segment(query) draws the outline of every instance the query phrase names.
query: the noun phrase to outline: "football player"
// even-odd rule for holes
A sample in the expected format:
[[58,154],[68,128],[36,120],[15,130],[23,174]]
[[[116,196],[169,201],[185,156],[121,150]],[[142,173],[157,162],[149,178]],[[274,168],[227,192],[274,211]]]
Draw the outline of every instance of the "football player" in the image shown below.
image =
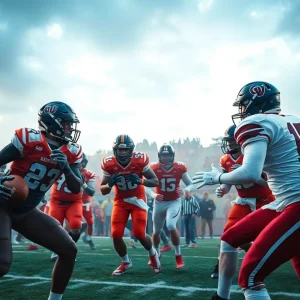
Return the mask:
[[87,156],[83,153],[83,158],[81,163],[80,164],[80,169],[81,175],[83,182],[83,193],[82,198],[83,212],[83,216],[86,222],[87,226],[87,227],[82,237],[83,241],[90,246],[91,249],[95,251],[96,247],[92,240],[93,228],[94,221],[93,219],[92,206],[91,208],[92,202],[92,198],[95,193],[95,188],[96,174],[93,172],[86,169],[88,162]]
[[[1,223],[0,236],[0,278],[9,272],[12,261],[12,249],[10,235],[11,228],[19,232],[31,241],[57,253],[59,257],[53,269],[52,278],[52,286],[49,299],[61,299],[72,273],[77,252],[76,244],[61,226],[58,221],[43,213],[36,207],[55,181],[64,173],[68,188],[75,194],[80,192],[81,180],[78,164],[82,158],[82,147],[76,144],[81,132],[76,128],[79,121],[75,113],[70,106],[62,102],[50,102],[42,107],[38,113],[39,130],[24,128],[16,130],[11,142],[0,151],[0,165],[12,162],[9,172],[9,176],[0,177],[0,197],[1,201],[0,212]],[[24,178],[29,188],[29,194],[26,200],[21,204],[15,204],[10,201],[11,189],[3,185],[4,181],[13,180],[13,175],[18,175]]]
[[[231,202],[233,206],[231,208],[228,216],[228,220],[224,228],[224,232],[253,211],[273,201],[275,198],[267,184],[266,179],[266,174],[263,173],[261,177],[257,183],[252,183],[240,185],[235,185],[238,196],[235,200]],[[241,166],[243,162],[243,157],[240,146],[236,141],[234,137],[235,125],[231,125],[225,132],[224,136],[222,139],[222,145],[221,147],[224,154],[220,159],[220,163],[223,173],[231,172]],[[230,191],[232,185],[222,184],[216,190],[216,194],[219,199]],[[211,278],[218,278],[218,270],[219,264],[217,263],[211,276]],[[246,251],[248,250],[252,243],[251,242],[240,246],[240,248]]]
[[[86,199],[85,193],[90,197],[94,195],[95,191],[94,183],[95,181],[95,174],[83,168],[82,164],[86,165],[87,161],[86,156],[82,153],[84,162],[81,161],[79,164],[79,169],[81,173],[82,183],[82,188],[80,193],[75,194],[70,191],[67,186],[64,174],[53,184],[50,197],[50,206],[49,215],[53,217],[61,223],[62,227],[65,219],[67,220],[69,234],[76,243],[80,237],[80,230],[82,226],[83,210],[83,196]],[[52,252],[51,259],[54,262],[57,258],[57,254]],[[90,236],[88,241],[91,241]]]
[[111,275],[121,275],[132,267],[132,263],[128,256],[126,245],[123,240],[124,230],[130,214],[132,218],[133,234],[140,242],[149,253],[152,264],[153,271],[156,273],[160,272],[161,267],[158,254],[152,245],[151,237],[146,234],[147,213],[148,207],[146,203],[146,198],[144,186],[153,187],[157,186],[158,182],[157,178],[151,169],[149,163],[149,158],[147,154],[140,152],[134,152],[134,144],[131,138],[127,135],[118,135],[113,144],[113,151],[114,155],[104,158],[101,164],[103,171],[103,177],[100,188],[103,195],[109,194],[113,186],[115,191],[113,209],[111,219],[111,233],[113,240],[114,246],[122,261],[121,265]]
[[300,119],[294,116],[280,115],[280,91],[274,86],[266,82],[251,82],[243,87],[239,92],[234,105],[238,107],[238,113],[232,116],[234,122],[238,118],[242,120],[238,125],[235,132],[235,138],[242,149],[244,156],[242,166],[229,173],[219,173],[215,168],[210,172],[199,172],[194,179],[194,183],[199,183],[198,187],[216,183],[234,185],[243,185],[260,180],[263,169],[268,177],[268,183],[276,199],[272,202],[253,212],[223,233],[221,240],[220,270],[219,281],[222,281],[222,289],[218,290],[218,294],[213,296],[213,299],[229,299],[229,291],[232,277],[237,267],[237,248],[241,245],[256,240],[245,255],[240,269],[238,282],[243,289],[245,299],[269,300],[270,298],[264,283],[265,278],[281,265],[291,259],[296,273],[300,277],[300,250],[295,246],[300,238],[300,163],[299,159],[300,153]]
[[159,184],[154,191],[147,189],[147,193],[155,199],[153,207],[153,243],[160,257],[160,235],[165,222],[175,249],[175,254],[176,268],[180,269],[184,267],[184,263],[182,258],[180,246],[180,236],[176,226],[181,210],[181,197],[183,193],[180,188],[180,181],[182,180],[186,186],[184,191],[192,191],[194,188],[192,181],[187,171],[187,168],[185,164],[181,162],[175,162],[175,151],[172,145],[168,144],[163,144],[158,151],[158,162],[152,163],[150,166],[153,171],[158,178]]

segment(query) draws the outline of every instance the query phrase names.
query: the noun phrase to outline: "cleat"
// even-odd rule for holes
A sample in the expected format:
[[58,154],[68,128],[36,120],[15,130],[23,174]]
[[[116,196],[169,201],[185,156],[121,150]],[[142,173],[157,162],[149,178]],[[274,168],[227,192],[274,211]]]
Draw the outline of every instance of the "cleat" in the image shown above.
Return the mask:
[[184,262],[182,256],[183,255],[177,255],[175,256],[176,262],[176,267],[177,269],[181,269],[184,268]]
[[91,250],[95,250],[96,248],[96,247],[92,240],[91,240],[89,241],[88,242],[89,247],[90,245]]
[[218,279],[219,275],[219,265],[218,262],[215,266],[213,271],[211,275],[209,276],[213,279]]
[[127,243],[128,245],[135,249],[137,248],[136,245],[135,241],[131,239],[129,239]]
[[132,264],[131,260],[128,262],[122,262],[121,264],[117,269],[113,271],[112,275],[114,276],[118,276],[124,274],[128,269],[132,268]]
[[192,248],[196,248],[197,247],[196,243],[192,243],[187,247]]
[[51,255],[51,261],[55,262],[57,260],[58,256],[57,254],[53,252]]
[[31,244],[24,250],[27,251],[31,251],[38,250],[39,249],[37,245],[33,245]]
[[151,265],[154,272],[154,273],[158,274],[160,272],[161,268],[161,266],[159,258],[157,251],[154,255],[150,256]]
[[159,250],[162,252],[166,252],[172,250],[172,247],[170,245],[166,245]]
[[212,296],[211,300],[228,300],[230,299],[226,299],[221,297],[216,294],[218,293],[216,293]]

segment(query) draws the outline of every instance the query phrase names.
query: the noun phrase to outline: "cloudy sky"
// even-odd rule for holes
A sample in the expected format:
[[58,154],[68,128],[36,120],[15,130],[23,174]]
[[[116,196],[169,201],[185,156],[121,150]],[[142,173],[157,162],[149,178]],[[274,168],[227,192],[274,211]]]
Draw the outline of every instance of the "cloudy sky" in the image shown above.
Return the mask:
[[78,114],[82,135],[79,141],[87,154],[92,154],[98,149],[109,149],[116,134],[127,133],[137,142],[145,138],[159,143],[184,137],[200,137],[204,145],[209,145],[212,137],[220,136],[231,123],[231,115],[236,112],[232,104],[240,88],[249,81],[260,80],[270,81],[281,90],[283,112],[300,115],[300,99],[298,88],[300,81],[300,0],[294,0],[128,0],[0,0],[0,125],[1,131],[0,148],[8,144],[15,129],[21,127],[37,127],[37,112],[42,105],[53,100],[63,101],[71,105]]

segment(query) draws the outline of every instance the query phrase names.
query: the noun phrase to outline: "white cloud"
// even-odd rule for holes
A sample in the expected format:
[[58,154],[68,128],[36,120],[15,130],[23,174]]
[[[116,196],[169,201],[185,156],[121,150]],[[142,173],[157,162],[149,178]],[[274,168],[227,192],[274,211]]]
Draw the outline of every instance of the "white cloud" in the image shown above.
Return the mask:
[[212,7],[214,0],[200,0],[198,6],[198,8],[201,13],[205,13],[206,12]]
[[61,38],[63,34],[63,30],[61,26],[58,24],[53,24],[47,28],[47,36],[55,39],[59,39]]
[[65,68],[67,76],[68,76],[72,79],[78,79],[84,82],[96,84],[100,85],[113,84],[114,80],[108,74],[113,70],[115,66],[113,61],[107,57],[103,57],[99,54],[85,53],[81,54],[81,55],[73,57],[67,61]]

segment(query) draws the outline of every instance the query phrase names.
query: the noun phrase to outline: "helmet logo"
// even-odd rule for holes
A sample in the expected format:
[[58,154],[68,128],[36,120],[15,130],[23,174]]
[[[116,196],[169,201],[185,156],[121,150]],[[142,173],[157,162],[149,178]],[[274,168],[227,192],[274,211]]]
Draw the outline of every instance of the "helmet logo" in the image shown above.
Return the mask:
[[52,114],[56,112],[58,107],[55,105],[48,105],[44,108],[44,112],[50,114]]
[[255,85],[250,87],[249,92],[253,95],[252,99],[254,100],[256,97],[260,97],[264,96],[266,87],[264,86],[266,85]]

